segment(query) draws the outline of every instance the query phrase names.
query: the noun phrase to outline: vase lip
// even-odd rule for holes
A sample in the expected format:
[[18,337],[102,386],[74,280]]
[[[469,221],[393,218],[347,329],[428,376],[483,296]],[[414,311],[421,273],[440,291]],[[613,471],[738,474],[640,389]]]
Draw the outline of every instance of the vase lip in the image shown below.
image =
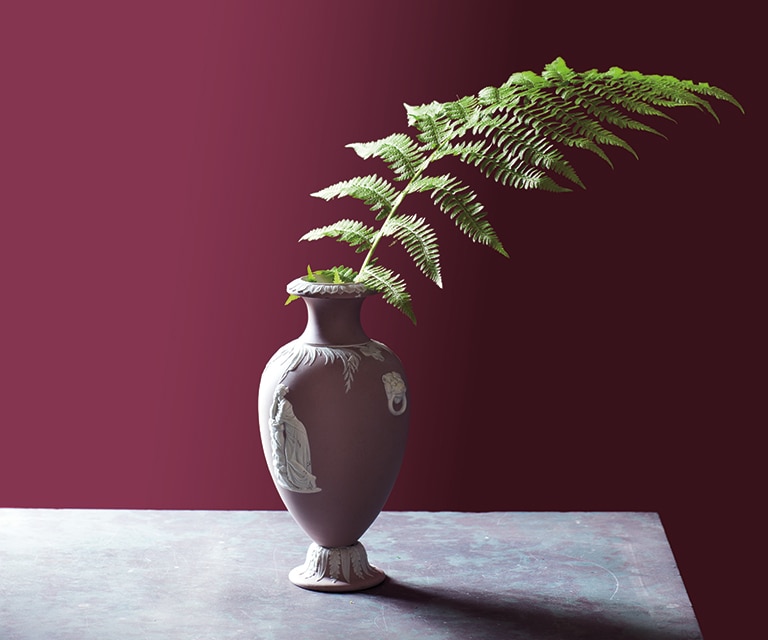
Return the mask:
[[289,294],[301,297],[320,298],[333,298],[340,299],[361,298],[374,293],[363,284],[359,283],[334,283],[312,282],[308,280],[306,276],[295,279],[288,283],[286,290]]

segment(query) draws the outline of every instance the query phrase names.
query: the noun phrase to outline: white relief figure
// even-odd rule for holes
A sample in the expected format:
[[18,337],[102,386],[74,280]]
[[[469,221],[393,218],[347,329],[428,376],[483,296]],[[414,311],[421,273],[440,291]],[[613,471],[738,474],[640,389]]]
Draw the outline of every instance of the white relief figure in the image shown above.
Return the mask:
[[285,397],[289,390],[285,385],[279,384],[275,391],[270,416],[270,425],[273,465],[277,484],[286,489],[300,493],[314,493],[322,490],[316,486],[316,478],[311,472],[311,460],[308,436],[305,427],[295,414],[291,402]]
[[[387,397],[389,410],[392,415],[398,416],[404,413],[407,407],[406,386],[402,376],[397,372],[390,372],[383,375],[382,379]],[[395,405],[399,405],[398,409]]]

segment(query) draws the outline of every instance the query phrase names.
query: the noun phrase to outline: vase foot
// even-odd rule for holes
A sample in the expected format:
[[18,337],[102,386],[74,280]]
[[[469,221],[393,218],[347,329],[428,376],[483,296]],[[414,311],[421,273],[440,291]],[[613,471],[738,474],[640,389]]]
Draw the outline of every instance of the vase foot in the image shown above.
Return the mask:
[[369,564],[366,551],[360,541],[350,546],[329,548],[313,543],[309,546],[305,563],[289,572],[289,580],[294,584],[305,589],[328,592],[348,592],[364,590],[381,584],[387,576],[384,572]]

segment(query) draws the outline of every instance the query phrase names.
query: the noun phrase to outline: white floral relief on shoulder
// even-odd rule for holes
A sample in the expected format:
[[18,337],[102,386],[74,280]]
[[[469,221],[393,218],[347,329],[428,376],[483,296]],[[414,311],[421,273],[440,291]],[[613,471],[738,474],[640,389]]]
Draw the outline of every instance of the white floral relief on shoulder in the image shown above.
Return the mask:
[[383,351],[391,352],[384,344],[372,340],[360,344],[339,346],[315,345],[296,340],[287,344],[276,353],[267,364],[267,368],[277,368],[280,373],[279,381],[282,383],[290,372],[294,371],[301,366],[309,366],[322,356],[325,365],[339,361],[342,365],[342,374],[346,393],[350,391],[362,357],[369,357],[382,362],[385,358]]

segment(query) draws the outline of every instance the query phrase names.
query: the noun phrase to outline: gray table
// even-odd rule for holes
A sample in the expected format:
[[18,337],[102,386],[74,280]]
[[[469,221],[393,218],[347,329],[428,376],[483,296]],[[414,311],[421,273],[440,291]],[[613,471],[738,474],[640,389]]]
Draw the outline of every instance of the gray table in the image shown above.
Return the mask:
[[656,513],[594,512],[467,513],[383,512],[363,538],[372,563],[389,574],[386,583],[367,591],[337,594],[321,593],[298,588],[287,580],[288,571],[303,561],[308,539],[285,511],[177,511],[0,509],[0,640],[13,640],[230,639],[291,639],[380,638],[546,640],[666,640],[701,639],[701,635],[662,526]]

